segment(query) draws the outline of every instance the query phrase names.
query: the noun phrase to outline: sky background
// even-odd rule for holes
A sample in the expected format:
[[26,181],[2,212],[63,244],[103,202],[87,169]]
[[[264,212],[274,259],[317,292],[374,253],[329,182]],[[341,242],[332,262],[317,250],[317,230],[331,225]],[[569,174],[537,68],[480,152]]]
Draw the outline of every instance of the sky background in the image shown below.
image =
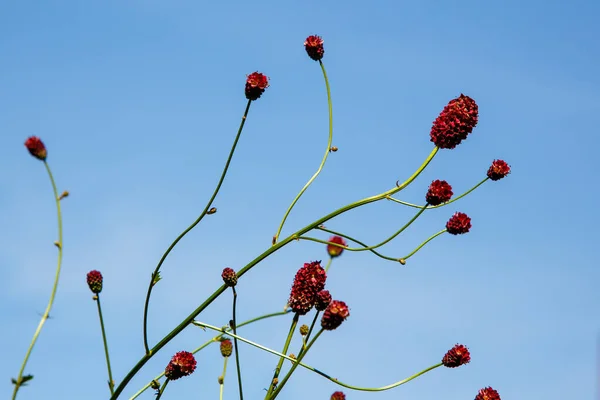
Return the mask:
[[[347,392],[347,399],[473,399],[480,388],[491,384],[504,399],[597,399],[597,342],[600,332],[600,273],[595,252],[600,215],[593,202],[600,194],[594,159],[600,98],[599,2],[543,0],[489,2],[393,1],[214,2],[138,0],[90,1],[0,2],[0,302],[1,330],[0,397],[6,399],[49,295],[55,269],[56,216],[50,185],[42,163],[30,157],[22,143],[33,134],[45,141],[59,190],[70,190],[71,196],[64,200],[64,265],[56,302],[27,367],[36,378],[20,392],[19,399],[107,399],[106,372],[96,307],[84,279],[88,270],[100,269],[105,277],[102,299],[115,380],[119,381],[142,355],[142,307],[151,271],[171,241],[198,216],[213,191],[246,104],[243,89],[246,74],[259,70],[270,77],[271,86],[252,107],[230,171],[214,204],[219,210],[184,238],[167,259],[151,301],[149,338],[155,344],[220,285],[223,267],[238,269],[267,248],[286,208],[317,167],[327,144],[327,99],[321,71],[302,49],[305,36],[318,33],[325,39],[325,62],[333,92],[334,143],[340,150],[330,156],[322,174],[297,205],[285,226],[284,236],[350,202],[383,192],[412,174],[433,148],[428,136],[431,124],[448,101],[464,92],[479,103],[480,122],[468,139],[454,150],[441,150],[429,167],[399,198],[420,204],[432,179],[447,179],[458,195],[482,179],[492,159],[505,158],[514,171],[507,179],[487,183],[461,201],[427,213],[381,251],[400,258],[440,228],[455,211],[467,212],[473,219],[472,232],[462,236],[441,235],[402,266],[365,253],[344,253],[332,266],[326,288],[351,307],[351,316],[338,330],[324,333],[304,361],[350,384],[369,387],[391,384],[436,363],[457,342],[470,348],[473,362],[455,370],[439,368],[404,386],[382,393]],[[306,261],[328,259],[323,245],[295,241],[251,270],[239,281],[239,321],[283,309],[296,270]],[[415,210],[384,200],[355,210],[328,222],[326,226],[374,244],[384,239],[412,217]],[[215,345],[198,354],[198,370],[190,377],[171,383],[163,399],[217,398],[222,359]],[[121,398],[127,398],[164,369],[174,352],[195,348],[214,335],[192,326],[158,353],[129,385]],[[246,399],[262,399],[277,358],[244,345],[240,346]],[[301,369],[281,394],[283,399],[328,399],[337,385]],[[291,320],[290,315],[240,329],[240,334],[280,351]],[[221,327],[229,321],[231,297],[227,292],[198,318]],[[225,399],[237,399],[234,362],[229,363]],[[154,398],[149,390],[140,399]]]

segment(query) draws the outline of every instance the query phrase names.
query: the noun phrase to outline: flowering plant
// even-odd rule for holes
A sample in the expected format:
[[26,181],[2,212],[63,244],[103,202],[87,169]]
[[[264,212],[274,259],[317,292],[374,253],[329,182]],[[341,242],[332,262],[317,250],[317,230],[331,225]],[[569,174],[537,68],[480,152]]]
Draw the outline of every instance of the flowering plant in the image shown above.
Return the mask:
[[[321,172],[330,154],[339,150],[332,144],[333,136],[331,90],[323,61],[325,52],[322,38],[312,35],[305,40],[304,44],[307,55],[320,65],[328,97],[329,117],[328,142],[321,162],[316,171],[295,197],[285,212],[269,247],[241,268],[235,269],[227,267],[213,271],[221,274],[223,283],[179,324],[157,343],[151,344],[148,338],[148,313],[153,290],[160,282],[163,263],[180,240],[206,217],[218,213],[213,203],[224,181],[248,116],[251,105],[261,97],[269,86],[269,78],[259,71],[247,75],[244,91],[247,102],[241,122],[225,165],[215,190],[197,219],[179,235],[167,249],[152,272],[144,304],[143,323],[143,341],[145,353],[125,376],[115,381],[112,374],[107,337],[100,300],[104,282],[101,271],[93,270],[88,273],[86,280],[97,308],[105,352],[108,378],[108,396],[113,400],[121,397],[132,379],[150,359],[156,356],[166,357],[160,350],[179,335],[183,330],[193,326],[216,331],[216,336],[198,348],[179,351],[169,359],[165,357],[166,368],[129,399],[137,398],[148,389],[155,389],[157,399],[165,395],[168,383],[195,373],[197,365],[196,355],[211,343],[219,342],[224,368],[218,379],[221,399],[223,397],[228,360],[232,356],[235,363],[239,399],[243,399],[244,393],[240,344],[253,346],[276,356],[277,361],[271,380],[266,383],[265,400],[276,399],[299,366],[313,372],[337,385],[330,399],[346,399],[345,391],[381,391],[393,389],[439,367],[455,368],[471,362],[471,354],[466,346],[458,343],[441,356],[441,361],[409,377],[383,387],[362,387],[343,382],[304,362],[305,357],[320,336],[340,328],[351,314],[349,304],[334,297],[326,287],[328,272],[334,261],[346,253],[368,251],[378,257],[403,265],[429,242],[445,233],[460,235],[468,233],[472,227],[471,218],[463,212],[456,212],[448,218],[444,228],[423,241],[418,247],[401,257],[383,255],[379,249],[400,235],[427,210],[446,206],[469,194],[488,180],[497,181],[510,174],[510,167],[504,160],[493,160],[484,178],[472,188],[455,197],[452,186],[446,181],[438,179],[432,181],[424,195],[424,205],[412,204],[394,197],[415,181],[428,166],[440,150],[452,150],[466,140],[478,123],[479,111],[475,100],[463,94],[449,101],[434,121],[430,131],[430,140],[435,146],[421,165],[402,183],[398,182],[388,190],[348,204],[308,224],[286,237],[281,235],[288,217],[296,204]],[[236,286],[244,283],[243,276],[261,262],[288,244],[298,240],[315,242],[324,245],[329,258],[324,266],[321,261],[309,260],[298,269],[293,280],[287,304],[283,311],[259,316],[238,323],[236,310],[237,298]],[[380,242],[370,245],[347,234],[326,228],[323,224],[349,211],[383,199],[417,209],[415,215],[403,226]],[[48,163],[48,151],[40,138],[33,136],[25,140],[25,146],[31,155],[44,164],[52,185],[58,214],[58,238],[55,243],[58,253],[56,275],[48,305],[33,336],[18,374],[12,381],[14,385],[13,399],[33,377],[24,373],[32,351],[52,308],[61,272],[63,245],[61,203],[70,194],[66,191],[59,193]],[[260,320],[292,314],[289,331],[281,351],[270,349],[239,334],[237,329]],[[226,292],[232,292],[231,318],[228,326],[219,327],[199,320],[204,310]],[[476,392],[475,400],[500,400],[498,392],[489,386]],[[302,344],[296,353],[290,353],[291,340],[297,333],[301,336]],[[310,232],[329,234],[328,240],[309,236]],[[284,368],[285,359],[292,363],[288,369]],[[300,324],[304,318],[308,318],[307,324]]]

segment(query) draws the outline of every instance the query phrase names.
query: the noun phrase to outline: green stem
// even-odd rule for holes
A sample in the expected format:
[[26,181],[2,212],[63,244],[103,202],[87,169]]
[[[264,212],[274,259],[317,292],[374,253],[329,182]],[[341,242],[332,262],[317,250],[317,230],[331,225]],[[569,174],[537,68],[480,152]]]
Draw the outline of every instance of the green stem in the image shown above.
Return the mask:
[[[332,219],[337,216],[355,208],[380,200],[389,195],[399,192],[415,180],[431,161],[440,148],[435,147],[419,168],[403,183],[389,190],[378,195],[369,197],[352,203],[334,211],[315,221],[267,249],[262,253],[237,272],[238,279],[262,261],[300,236]],[[148,352],[147,352],[127,374],[116,389],[110,400],[115,400],[141,368],[151,359],[154,354],[160,350],[192,322],[197,315],[198,315],[226,290],[227,286],[222,285],[190,314],[177,326],[162,339]]]
[[101,329],[106,360],[109,380],[108,383],[111,394],[111,396],[114,392],[114,381],[112,377],[112,373],[107,342],[102,312],[101,307],[99,294],[96,295],[96,300]]
[[228,360],[229,357],[224,357],[224,363],[223,372],[221,376],[220,385],[220,394],[219,399],[222,400],[223,400],[224,385],[224,381],[226,373],[227,366]]
[[448,230],[444,229],[440,231],[431,236],[422,243],[410,253],[406,256],[402,258],[402,260],[406,260],[412,256],[417,252],[424,246],[429,242],[438,236],[446,232]]
[[157,281],[155,281],[161,267],[168,255],[181,239],[199,223],[208,212],[213,202],[217,195],[224,180],[243,129],[251,104],[251,100],[249,99],[245,110],[236,136],[220,178],[218,183],[212,195],[205,208],[197,219],[176,238],[163,255],[160,260],[153,273],[148,289],[144,307],[143,324],[143,337],[145,350],[147,354],[150,352],[148,341],[147,326],[149,303],[152,290]]
[[[318,319],[318,317],[320,313],[320,311],[316,311],[315,315],[312,322],[308,333],[305,338],[305,342],[309,340],[315,325]],[[301,352],[304,351],[306,346],[304,344],[301,351]]]
[[[58,286],[62,263],[63,247],[63,239],[62,218],[59,194],[50,168],[47,162],[44,160],[43,162],[48,174],[52,187],[57,210],[58,230],[58,241],[54,243],[58,249],[58,255],[57,266],[53,285],[49,301],[35,332],[28,348],[17,377],[14,381],[15,385],[12,396],[12,400],[16,399],[18,391],[22,384],[25,383],[23,379],[23,374],[28,361],[34,347],[45,323],[48,318],[53,305]],[[34,378],[31,375],[27,380]]]
[[426,209],[427,205],[419,207],[421,208],[412,219],[408,222],[400,229],[391,236],[383,241],[376,245],[358,248],[351,248],[341,244],[331,242],[309,237],[299,237],[299,239],[312,241],[327,244],[335,247],[339,247],[345,250],[358,252],[363,251],[373,250],[378,248],[388,243],[400,234],[414,222]]
[[333,130],[333,118],[332,103],[330,87],[326,71],[324,65],[320,59],[319,62],[322,70],[325,82],[328,101],[329,123],[329,136],[326,151],[320,164],[318,169],[304,186],[291,203],[286,212],[273,239],[273,243],[274,245],[277,241],[289,214],[299,199],[321,172],[331,150]]
[[290,378],[293,373],[306,354],[315,342],[323,332],[325,330],[321,329],[314,337],[308,344],[302,352],[298,355],[297,360],[292,366],[282,381],[278,385],[276,389],[268,400],[272,400],[276,398]]
[[[295,331],[300,315],[296,313],[293,319],[285,342],[284,347],[281,353],[283,354],[287,354],[291,340]],[[284,357],[280,357],[272,379],[271,380],[265,399],[269,398],[269,396],[273,391],[275,381],[278,377],[284,362]]]
[[[239,356],[238,343],[236,338],[234,336],[234,343],[235,355],[237,374],[238,380],[239,392],[240,400],[243,400],[243,396],[242,381],[240,365]],[[233,295],[233,324],[232,329],[234,334],[237,334],[236,317],[236,307],[237,293],[234,287],[232,285]]]
[[325,268],[325,272],[327,273],[329,269],[330,268],[332,263],[333,257],[330,257],[327,263]]
[[170,380],[168,379],[166,379],[162,386],[159,390],[159,392],[156,397],[156,400],[159,400],[162,396]]
[[[441,207],[446,206],[464,197],[472,192],[488,180],[487,176],[486,178],[481,181],[473,187],[467,191],[453,199],[445,203],[439,205],[433,206],[427,206],[426,209],[433,209]],[[391,197],[392,196],[386,196],[387,199],[410,207],[417,208],[421,208],[422,206],[402,201]]]
[[[306,369],[316,373],[336,384],[350,389],[360,391],[375,392],[388,390],[406,383],[426,373],[443,365],[442,363],[438,363],[407,378],[397,382],[381,387],[362,387],[350,385],[340,381],[321,371],[298,360],[283,354],[242,337],[238,335],[237,339],[240,341],[275,355],[286,359]],[[194,320],[193,324],[200,327],[222,332],[222,328],[217,327]],[[228,335],[232,336],[234,335],[230,334]]]
[[[368,245],[348,235],[328,229],[322,226],[320,226],[316,228],[316,229],[333,234],[334,235],[340,236],[356,243],[364,247],[369,247]],[[390,256],[385,256],[378,252],[372,249],[368,251],[373,253],[380,258],[392,261],[398,262],[399,260],[398,258],[388,257]]]
[[[257,317],[250,319],[239,324],[237,328],[265,319],[269,318],[288,314],[292,310],[290,309],[284,311],[267,314]],[[222,333],[217,335],[200,346],[191,352],[192,354],[196,354],[208,346],[212,343],[218,342],[226,333]],[[134,400],[138,397],[149,388],[152,386],[152,380],[142,388],[135,394],[129,400]],[[223,332],[228,332],[232,330],[231,327],[225,327],[216,330]],[[165,375],[164,371],[157,375],[154,379],[154,381],[157,381]]]

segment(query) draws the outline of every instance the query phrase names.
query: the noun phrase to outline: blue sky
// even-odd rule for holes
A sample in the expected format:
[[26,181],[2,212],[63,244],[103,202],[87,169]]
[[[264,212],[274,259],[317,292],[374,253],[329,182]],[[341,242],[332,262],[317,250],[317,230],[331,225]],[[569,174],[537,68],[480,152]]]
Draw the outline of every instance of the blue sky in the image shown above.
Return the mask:
[[[400,237],[383,248],[386,254],[401,257],[441,227],[454,211],[466,212],[473,218],[473,231],[461,237],[442,235],[402,266],[362,253],[345,253],[332,267],[326,288],[351,307],[351,316],[339,330],[324,334],[305,361],[342,380],[360,386],[383,386],[438,362],[457,341],[471,348],[472,363],[456,370],[438,369],[398,389],[376,394],[346,391],[349,399],[472,399],[482,386],[495,386],[503,398],[593,399],[597,383],[596,341],[600,331],[600,274],[594,254],[600,217],[592,202],[600,194],[593,158],[600,101],[598,25],[600,6],[594,1],[414,2],[395,1],[363,2],[211,2],[139,0],[84,2],[0,2],[0,242],[0,303],[2,352],[0,397],[6,398],[48,297],[55,266],[56,220],[50,187],[42,164],[29,156],[22,144],[30,134],[44,139],[59,188],[72,193],[64,202],[64,268],[55,307],[26,370],[36,377],[18,399],[108,399],[103,354],[96,312],[84,275],[91,269],[100,269],[106,278],[102,297],[115,377],[118,381],[143,354],[141,318],[149,274],[168,245],[201,211],[214,188],[246,103],[243,93],[245,74],[258,70],[270,76],[271,87],[253,106],[228,176],[214,205],[220,210],[191,232],[169,256],[151,302],[150,341],[155,343],[219,286],[222,267],[238,269],[268,247],[286,207],[320,162],[327,140],[327,101],[319,65],[307,57],[301,44],[309,33],[325,38],[325,63],[333,89],[334,143],[341,150],[331,155],[323,173],[298,204],[285,226],[288,234],[346,203],[382,192],[411,174],[431,150],[429,128],[444,105],[462,92],[474,98],[480,106],[480,122],[471,136],[454,151],[441,151],[427,170],[399,198],[420,203],[432,179],[447,179],[459,194],[480,180],[493,158],[507,159],[514,172],[505,180],[487,183],[462,201],[425,214]],[[239,282],[239,320],[283,309],[295,271],[305,262],[327,257],[323,246],[307,242],[292,243],[245,275]],[[413,209],[382,201],[340,216],[326,225],[371,243],[382,240],[413,215]],[[216,398],[222,362],[216,346],[199,354],[196,374],[171,385],[163,398]],[[155,356],[125,390],[125,399],[162,370],[175,351],[192,349],[213,336],[192,326]],[[247,399],[261,398],[277,360],[245,345],[241,349]],[[338,387],[322,378],[301,370],[284,391],[282,399],[327,398]],[[263,322],[239,332],[251,339],[280,350],[292,317]],[[231,298],[227,295],[209,307],[200,319],[219,326],[228,322]],[[237,399],[232,362],[224,398]]]

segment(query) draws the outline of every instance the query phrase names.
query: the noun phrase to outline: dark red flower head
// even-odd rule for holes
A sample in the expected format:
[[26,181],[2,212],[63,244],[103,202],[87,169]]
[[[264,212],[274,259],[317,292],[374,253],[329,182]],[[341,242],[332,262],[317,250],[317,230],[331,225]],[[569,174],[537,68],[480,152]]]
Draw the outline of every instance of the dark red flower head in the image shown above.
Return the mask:
[[457,344],[445,354],[442,360],[443,365],[450,368],[454,368],[466,364],[470,362],[470,354],[468,350],[465,346],[460,344]]
[[430,134],[431,141],[438,147],[444,149],[452,149],[461,143],[461,141],[466,139],[478,122],[478,107],[475,101],[469,97],[461,94],[458,98],[451,100],[444,108],[433,124]]
[[330,400],[345,400],[346,398],[345,394],[344,393],[340,391],[336,391],[331,395]]
[[223,357],[227,357],[231,356],[233,349],[232,343],[230,339],[225,339],[221,341],[220,346],[220,351]]
[[322,59],[324,54],[323,40],[320,36],[312,35],[307,37],[304,43],[305,48],[307,53],[312,60],[318,61]]
[[268,77],[261,73],[257,72],[253,72],[247,76],[245,88],[245,95],[248,100],[254,100],[258,99],[269,85],[268,81]]
[[232,287],[236,286],[237,282],[237,276],[236,272],[232,269],[227,267],[228,268],[224,268],[222,274],[222,278],[227,287]]
[[87,283],[90,289],[93,293],[98,294],[102,291],[103,283],[103,278],[102,273],[96,270],[91,270],[87,275]]
[[31,155],[36,158],[43,161],[47,159],[47,152],[46,148],[44,144],[39,137],[31,136],[25,142],[25,146]]
[[[344,249],[341,247],[336,246],[328,244],[327,247],[327,251],[330,257],[334,258],[340,256],[342,253]],[[333,236],[329,239],[329,243],[332,243],[344,246],[347,246],[347,243],[342,237],[338,236]]]
[[430,185],[427,192],[426,197],[427,203],[433,206],[437,206],[450,200],[453,194],[452,187],[446,181],[442,180],[434,180]]
[[193,373],[196,368],[196,361],[192,353],[185,351],[180,351],[174,355],[169,363],[165,369],[165,376],[170,380],[176,380],[182,377],[187,376]]
[[469,232],[471,226],[471,219],[465,214],[460,212],[456,212],[448,221],[446,225],[446,230],[447,228],[448,233],[455,235],[462,234]]
[[315,304],[315,309],[318,311],[324,311],[331,302],[332,301],[332,297],[329,291],[327,290],[323,290],[319,292],[318,292],[316,297]]
[[292,310],[301,315],[306,315],[314,305],[317,297],[317,293],[324,289],[326,278],[326,272],[321,266],[319,261],[307,263],[297,271],[291,291],[290,297],[288,303]]
[[326,330],[333,330],[340,326],[345,319],[349,316],[349,308],[343,301],[333,300],[329,305],[323,314],[322,318],[321,323],[322,328]]
[[477,395],[474,400],[501,400],[501,399],[498,392],[490,387],[485,387],[487,388],[480,389],[479,393]]
[[511,170],[510,166],[503,160],[494,160],[488,170],[487,173],[488,178],[494,181],[500,180],[509,174]]

